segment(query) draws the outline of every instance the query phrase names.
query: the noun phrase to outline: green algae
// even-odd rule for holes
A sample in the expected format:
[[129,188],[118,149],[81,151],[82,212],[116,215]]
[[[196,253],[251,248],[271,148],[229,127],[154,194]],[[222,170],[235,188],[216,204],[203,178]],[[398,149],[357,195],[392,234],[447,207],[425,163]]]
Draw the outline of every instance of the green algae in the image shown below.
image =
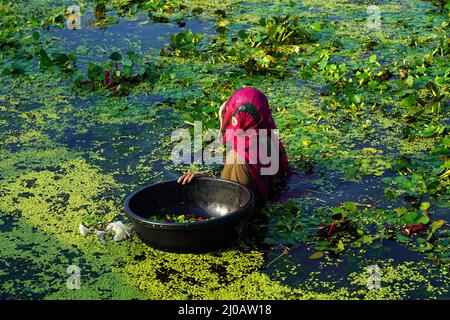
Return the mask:
[[[21,226],[4,234],[10,240],[3,242],[17,245],[12,247],[2,247],[5,258],[13,259],[16,254],[31,260],[36,267],[50,270],[37,274],[44,279],[57,279],[34,291],[35,295],[31,296],[19,291],[29,283],[34,284],[29,288],[35,288],[34,282],[22,281],[20,285],[13,281],[7,281],[4,288],[11,296],[38,297],[43,291],[50,294],[45,297],[50,299],[69,298],[97,299],[102,298],[133,298],[138,297],[155,298],[205,296],[210,290],[219,288],[222,275],[211,275],[207,268],[200,274],[195,266],[209,264],[212,268],[216,265],[230,265],[225,281],[232,283],[246,277],[249,272],[255,272],[263,263],[262,255],[258,251],[247,255],[237,251],[232,254],[228,253],[211,261],[211,256],[201,256],[189,255],[183,260],[178,255],[159,252],[148,248],[135,238],[129,245],[119,244],[103,245],[95,238],[83,238],[78,233],[78,226],[85,217],[94,215],[103,226],[114,218],[122,217],[121,201],[108,199],[105,195],[120,192],[119,187],[109,175],[102,174],[99,169],[89,164],[76,153],[48,141],[39,148],[16,152],[12,158],[8,153],[1,153],[4,157],[1,162],[2,171],[9,180],[5,183],[1,183],[2,200],[0,210],[16,219],[20,217]],[[82,271],[82,289],[74,291],[65,288],[65,270],[69,264],[79,265]],[[165,267],[187,275],[177,279],[178,286],[148,276],[146,270],[150,270],[151,274],[165,274]],[[35,236],[29,225],[45,235],[42,239],[35,237],[36,243],[40,246],[50,241],[49,248],[45,247],[32,251],[27,251],[27,243]],[[53,259],[63,248],[69,248],[74,257],[55,263]],[[135,251],[147,254],[143,262],[133,263]],[[182,286],[183,280],[192,278],[202,284],[193,287],[188,280]],[[18,138],[21,142],[28,141],[28,133]],[[187,267],[192,268],[193,273],[185,272]],[[17,236],[18,233],[26,235],[26,238]],[[56,265],[51,268],[45,267],[52,263]],[[17,244],[24,247],[18,251]],[[44,149],[52,144],[52,149]],[[155,261],[156,265],[147,265]],[[38,144],[44,141],[34,141]],[[267,283],[267,288],[273,287]],[[15,269],[8,267],[11,272]],[[162,292],[168,296],[161,296]],[[265,276],[266,282],[270,280]]]
[[[433,299],[445,297],[448,292],[446,285],[449,276],[440,277],[435,274],[430,276],[427,271],[427,265],[421,262],[415,263],[411,261],[398,265],[389,265],[389,261],[385,261],[385,265],[381,265],[382,274],[380,280],[381,290],[367,290],[367,288],[359,290],[355,290],[355,294],[362,295],[364,299],[379,299],[383,300],[390,299],[402,299],[406,295],[419,297],[421,292],[426,292],[426,295]],[[361,273],[359,274],[355,273],[349,275],[350,283],[356,287],[365,287],[367,283],[367,274]]]
[[[359,87],[363,105],[343,106],[329,100],[328,79],[317,69],[318,57],[329,56],[329,65],[345,62],[349,71],[371,68],[367,62],[374,53],[379,63],[400,77],[400,72],[418,57],[426,55],[430,74],[445,77],[448,56],[431,55],[444,35],[438,30],[446,16],[426,13],[434,8],[428,2],[409,1],[379,4],[383,18],[382,30],[367,30],[366,25],[366,3],[350,1],[302,1],[301,5],[290,1],[188,1],[186,10],[157,12],[173,20],[184,18],[199,6],[205,10],[195,16],[229,28],[231,34],[258,24],[261,17],[301,13],[300,22],[319,39],[317,43],[299,47],[299,52],[285,46],[279,49],[290,58],[282,64],[293,77],[282,79],[272,75],[265,76],[241,74],[233,61],[164,57],[136,49],[139,55],[157,62],[162,68],[159,81],[153,85],[142,83],[133,88],[137,96],[123,97],[107,97],[101,94],[73,92],[72,80],[55,72],[40,71],[35,73],[31,61],[19,58],[27,67],[21,77],[2,76],[0,94],[0,209],[2,213],[0,229],[1,298],[95,299],[391,299],[448,297],[446,268],[434,269],[430,260],[397,262],[385,258],[377,260],[382,270],[381,290],[369,290],[366,286],[368,275],[364,267],[373,263],[366,256],[376,246],[350,254],[357,269],[340,278],[333,278],[331,274],[339,274],[346,256],[338,258],[324,257],[312,271],[294,262],[297,256],[287,254],[270,264],[267,254],[252,243],[242,243],[222,252],[200,255],[181,255],[162,252],[145,246],[135,235],[130,241],[103,244],[94,236],[84,238],[77,231],[80,222],[102,229],[112,220],[125,220],[122,200],[128,192],[141,185],[173,177],[187,170],[205,170],[212,175],[216,168],[173,166],[170,161],[170,130],[192,120],[192,113],[206,113],[211,125],[218,124],[216,109],[239,86],[251,85],[261,89],[267,94],[292,164],[297,169],[321,175],[312,182],[313,195],[298,196],[296,202],[318,199],[329,209],[335,205],[321,193],[333,193],[339,182],[363,182],[366,177],[377,178],[392,173],[392,164],[398,155],[419,156],[437,146],[441,137],[437,136],[406,139],[403,135],[407,118],[418,106],[404,109],[395,78],[382,90]],[[51,17],[44,24],[59,25],[58,7],[48,5],[46,0],[32,6],[37,14],[29,17],[30,6],[2,5],[1,15],[17,16],[11,43],[21,43],[13,52],[33,56],[34,47],[46,46],[61,50],[61,44],[41,30],[39,40],[32,41],[32,30],[41,16]],[[271,225],[282,222],[291,227],[288,236],[294,238],[293,244],[315,242],[289,223],[299,221],[273,212],[269,216]],[[81,290],[70,290],[66,287],[67,267],[73,264],[81,267]],[[329,217],[315,207],[306,222],[325,223]],[[160,103],[141,102],[137,97],[140,91],[161,96]],[[82,60],[92,60],[92,52],[81,44],[76,51]],[[449,123],[445,111],[441,116],[424,119],[432,124]],[[278,245],[285,244],[269,234],[264,241]],[[13,56],[2,50],[1,61],[10,62]],[[213,13],[218,8],[225,9],[225,18]],[[108,15],[119,5],[114,1],[108,9]],[[370,196],[363,195],[363,203],[372,203]],[[212,36],[206,36],[203,45],[208,46]],[[448,243],[442,242],[442,250],[448,253]],[[158,141],[146,146],[146,139]],[[309,65],[313,67],[313,74],[307,74]],[[194,103],[179,103],[183,99]]]
[[[10,231],[0,233],[2,244],[1,258],[4,272],[1,276],[2,280],[2,298],[29,299],[43,298],[48,299],[101,299],[119,299],[144,298],[137,290],[128,284],[124,276],[118,273],[108,272],[108,268],[101,262],[97,261],[94,257],[85,256],[81,250],[76,246],[56,241],[54,237],[20,220]],[[69,290],[65,284],[69,276],[66,269],[71,265],[78,265],[81,270],[81,290]]]

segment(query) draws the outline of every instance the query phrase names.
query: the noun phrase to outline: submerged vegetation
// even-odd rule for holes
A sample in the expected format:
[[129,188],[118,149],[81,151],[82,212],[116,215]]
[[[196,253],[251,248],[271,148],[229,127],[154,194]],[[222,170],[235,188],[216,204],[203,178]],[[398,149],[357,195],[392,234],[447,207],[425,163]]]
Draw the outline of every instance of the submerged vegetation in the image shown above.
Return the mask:
[[[449,298],[450,236],[449,212],[450,158],[449,118],[450,78],[449,1],[391,1],[378,4],[382,18],[380,29],[367,27],[367,4],[361,1],[216,1],[148,0],[80,1],[82,29],[66,30],[66,1],[38,0],[27,4],[1,0],[0,6],[0,298],[117,299],[370,299]],[[80,223],[94,229],[103,229],[113,221],[126,221],[122,203],[125,196],[139,186],[175,177],[189,168],[171,163],[171,130],[182,127],[191,128],[194,121],[201,120],[205,128],[218,128],[218,108],[234,90],[248,85],[266,92],[294,172],[282,196],[256,213],[254,230],[230,248],[210,254],[171,254],[146,246],[134,235],[126,241],[102,243],[95,237],[83,237],[78,230]],[[69,265],[79,266],[82,278],[80,290],[70,290],[66,285]],[[366,285],[374,264],[381,270],[381,289],[371,289]],[[196,165],[188,169],[215,174],[221,169]],[[183,221],[190,217],[165,217]]]

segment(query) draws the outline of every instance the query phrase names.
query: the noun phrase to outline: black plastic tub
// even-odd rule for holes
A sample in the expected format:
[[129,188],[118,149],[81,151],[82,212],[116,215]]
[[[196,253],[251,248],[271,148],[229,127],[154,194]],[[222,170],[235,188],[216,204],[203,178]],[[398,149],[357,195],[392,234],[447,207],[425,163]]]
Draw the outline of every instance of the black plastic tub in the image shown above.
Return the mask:
[[[238,239],[244,228],[246,221],[254,206],[254,196],[252,191],[244,186],[232,181],[214,178],[203,177],[194,179],[189,184],[183,185],[179,184],[174,180],[144,187],[129,195],[125,202],[125,209],[134,226],[137,235],[146,243],[158,249],[175,252],[204,252],[211,251],[226,247]],[[162,217],[167,213],[176,214],[184,214],[189,213],[207,220],[197,222],[175,223],[163,222],[148,220],[150,216],[158,215]]]

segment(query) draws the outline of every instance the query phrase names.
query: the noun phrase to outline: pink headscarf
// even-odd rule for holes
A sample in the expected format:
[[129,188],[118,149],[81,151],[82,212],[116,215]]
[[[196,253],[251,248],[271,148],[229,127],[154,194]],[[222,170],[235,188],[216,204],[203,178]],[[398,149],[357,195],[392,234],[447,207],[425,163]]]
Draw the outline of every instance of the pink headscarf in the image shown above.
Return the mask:
[[[276,128],[266,96],[258,90],[253,88],[243,88],[235,92],[226,104],[221,129],[223,136],[223,143],[233,148],[236,152],[249,166],[249,170],[253,183],[254,191],[261,201],[266,202],[272,195],[273,191],[274,177],[286,177],[290,172],[289,166],[283,143],[276,136],[274,140],[278,145],[278,157],[279,165],[278,172],[272,175],[261,175],[261,169],[270,167],[271,163],[267,163],[267,159],[262,162],[258,152],[261,145],[259,129],[266,129],[268,139],[269,143],[272,135],[271,130]],[[238,129],[245,131],[245,135],[239,134]]]

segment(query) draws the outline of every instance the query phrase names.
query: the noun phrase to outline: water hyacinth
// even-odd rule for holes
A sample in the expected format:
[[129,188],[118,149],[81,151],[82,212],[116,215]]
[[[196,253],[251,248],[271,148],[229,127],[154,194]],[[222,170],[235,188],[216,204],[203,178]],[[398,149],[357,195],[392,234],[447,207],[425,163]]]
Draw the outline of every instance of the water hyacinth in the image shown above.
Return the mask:
[[[449,214],[450,167],[449,108],[449,1],[377,1],[378,10],[368,11],[368,1],[200,1],[142,0],[80,2],[81,30],[67,30],[66,1],[3,1],[0,7],[0,156],[0,299],[450,299],[450,235]],[[247,234],[228,249],[206,254],[174,254],[152,248],[133,235],[124,213],[123,199],[137,187],[172,179],[189,170],[218,176],[221,167],[175,164],[171,161],[172,131],[181,128],[192,134],[194,121],[202,121],[204,129],[219,127],[219,108],[237,88],[253,86],[265,92],[293,171],[280,198],[255,211]],[[71,290],[61,284],[68,266],[75,264],[81,269],[81,289]],[[155,217],[155,221],[196,224],[200,214],[187,210],[177,215]],[[369,288],[370,270],[378,270],[380,288]],[[380,13],[378,29],[366,21],[373,12]]]

